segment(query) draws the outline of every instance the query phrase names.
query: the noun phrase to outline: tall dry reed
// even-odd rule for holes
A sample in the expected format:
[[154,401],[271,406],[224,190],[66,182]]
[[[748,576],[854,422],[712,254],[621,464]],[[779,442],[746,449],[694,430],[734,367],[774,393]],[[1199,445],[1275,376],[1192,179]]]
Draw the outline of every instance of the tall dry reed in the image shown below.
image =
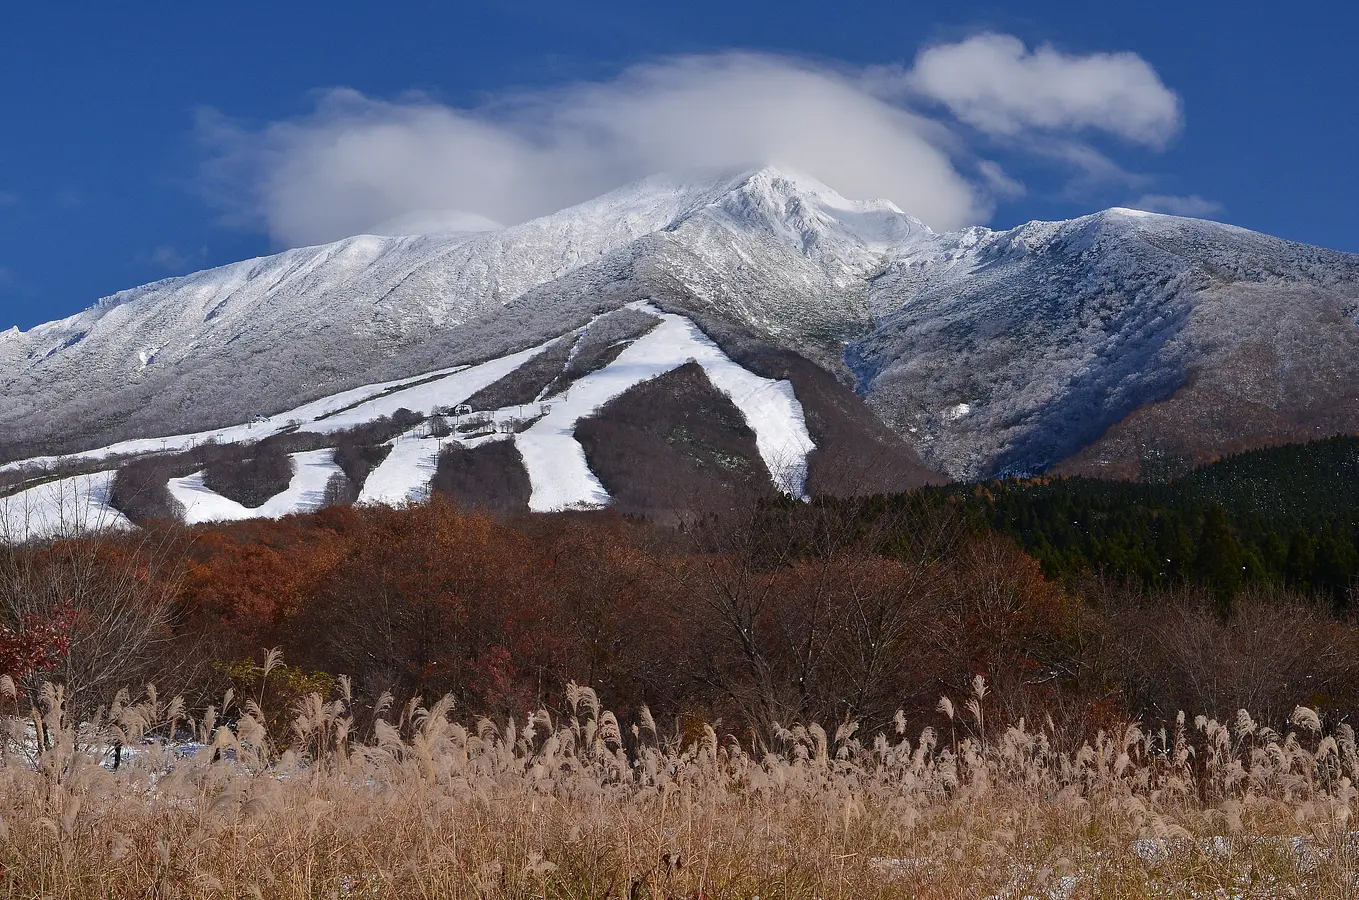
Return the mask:
[[1356,854],[1349,830],[1359,763],[1353,731],[1343,725],[1326,734],[1313,711],[1299,707],[1281,734],[1240,713],[1234,722],[1184,718],[1168,729],[1126,728],[1094,735],[1075,753],[1061,753],[1049,722],[984,729],[985,683],[949,707],[948,727],[911,734],[902,715],[888,732],[861,736],[853,722],[828,731],[817,725],[778,727],[761,739],[740,741],[711,725],[663,729],[645,711],[625,725],[586,687],[571,685],[566,716],[542,710],[502,723],[459,717],[450,702],[382,704],[372,726],[359,733],[344,679],[335,698],[306,697],[286,735],[268,735],[257,703],[233,699],[191,716],[177,700],[121,695],[92,722],[71,722],[60,687],[47,687],[38,710],[18,708],[10,685],[0,772],[0,889],[14,897],[281,897],[292,898],[529,897],[1355,897]]

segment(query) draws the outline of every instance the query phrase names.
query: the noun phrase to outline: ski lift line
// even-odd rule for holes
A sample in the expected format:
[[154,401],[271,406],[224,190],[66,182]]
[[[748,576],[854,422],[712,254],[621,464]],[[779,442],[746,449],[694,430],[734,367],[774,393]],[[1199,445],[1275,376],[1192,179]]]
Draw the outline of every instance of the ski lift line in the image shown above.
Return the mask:
[[[535,402],[540,402],[547,396],[549,391],[559,378],[567,373],[579,352],[583,339],[593,324],[600,316],[596,316],[589,324],[576,330],[575,337],[566,359],[557,375],[547,382],[534,398]],[[569,390],[569,383],[567,389]]]

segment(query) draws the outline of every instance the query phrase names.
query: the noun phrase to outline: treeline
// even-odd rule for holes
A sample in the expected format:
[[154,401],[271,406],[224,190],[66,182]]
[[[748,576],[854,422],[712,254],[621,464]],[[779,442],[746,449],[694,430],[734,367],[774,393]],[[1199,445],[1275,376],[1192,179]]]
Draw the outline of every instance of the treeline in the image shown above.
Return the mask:
[[[1076,734],[1133,717],[1167,721],[1183,708],[1229,717],[1240,707],[1278,720],[1300,702],[1342,717],[1359,712],[1359,626],[1353,624],[1358,441],[1341,438],[1229,458],[1163,485],[1056,479],[994,482],[871,498],[798,502],[776,496],[665,525],[608,512],[536,515],[470,511],[464,495],[487,460],[466,450],[440,460],[441,490],[430,503],[404,509],[337,505],[309,515],[192,528],[156,521],[139,532],[0,548],[0,665],[31,693],[53,678],[93,713],[114,688],[151,682],[206,703],[232,685],[245,697],[283,692],[278,709],[319,684],[350,675],[360,701],[453,694],[466,710],[506,714],[558,703],[568,681],[589,684],[616,710],[647,706],[658,716],[721,722],[735,734],[776,723],[856,720],[885,728],[896,709],[937,724],[939,695],[965,693],[973,675],[986,676],[1003,719],[1067,719]],[[337,453],[348,479],[373,465],[391,422],[341,436]],[[263,674],[262,648],[279,648],[290,667]],[[497,497],[521,500],[525,485],[506,483]]]
[[1339,436],[1308,443],[1254,451],[1226,458],[1164,483],[1117,482],[1085,478],[1013,479],[935,489],[935,495],[957,504],[994,529],[1013,538],[1039,562],[1048,576],[1068,582],[1093,572],[1155,588],[1197,583],[1208,587],[1227,608],[1246,586],[1281,585],[1298,592],[1322,595],[1340,610],[1352,605],[1359,572],[1359,437]]
[[[10,673],[31,694],[53,678],[91,715],[116,687],[152,681],[195,702],[212,703],[227,686],[286,711],[303,693],[349,675],[360,706],[376,710],[384,697],[453,695],[464,709],[496,715],[559,705],[567,682],[592,685],[615,710],[649,709],[673,721],[717,721],[738,737],[780,723],[858,720],[867,729],[889,727],[898,708],[919,724],[944,725],[935,707],[941,694],[965,694],[974,675],[986,676],[999,720],[1054,718],[1075,736],[1134,717],[1168,722],[1180,708],[1230,715],[1241,706],[1280,720],[1300,701],[1341,717],[1359,710],[1359,630],[1307,596],[1278,586],[1248,585],[1225,617],[1210,595],[1187,584],[1151,589],[1099,578],[1054,581],[1011,539],[982,528],[936,495],[919,494],[891,501],[760,502],[736,515],[667,528],[605,512],[500,518],[461,509],[442,499],[406,509],[336,506],[314,514],[190,529],[179,526],[0,550],[0,661],[25,669]],[[262,667],[263,648],[278,648],[288,667]]]

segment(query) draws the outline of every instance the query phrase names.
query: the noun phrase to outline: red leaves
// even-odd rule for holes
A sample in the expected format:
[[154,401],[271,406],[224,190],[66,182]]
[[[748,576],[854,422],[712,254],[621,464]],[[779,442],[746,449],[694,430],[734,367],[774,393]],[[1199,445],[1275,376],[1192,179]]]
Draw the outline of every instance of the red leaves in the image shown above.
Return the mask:
[[7,674],[18,681],[55,669],[70,650],[72,629],[77,612],[70,603],[59,606],[52,616],[24,615],[14,626],[0,625],[0,674]]

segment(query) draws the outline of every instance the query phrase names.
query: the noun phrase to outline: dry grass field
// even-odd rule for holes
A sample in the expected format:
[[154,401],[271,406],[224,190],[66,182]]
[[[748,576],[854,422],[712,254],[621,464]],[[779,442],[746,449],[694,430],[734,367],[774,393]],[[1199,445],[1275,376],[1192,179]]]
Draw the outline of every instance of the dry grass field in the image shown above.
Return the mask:
[[227,697],[220,707],[192,714],[178,701],[121,696],[96,720],[76,727],[66,719],[60,690],[47,688],[39,710],[26,710],[7,680],[4,759],[0,769],[0,892],[9,897],[423,898],[427,897],[752,898],[910,897],[933,898],[1354,897],[1359,891],[1359,857],[1350,828],[1359,763],[1353,732],[1346,725],[1325,736],[1315,713],[1299,706],[1283,735],[1258,725],[1243,711],[1232,723],[1187,717],[1175,730],[1146,733],[1135,724],[1093,736],[1072,753],[1047,722],[987,723],[987,685],[977,678],[970,696],[940,700],[949,728],[907,734],[903,720],[884,734],[861,736],[855,726],[774,728],[768,735],[731,735],[702,722],[620,722],[587,688],[570,685],[565,716],[540,711],[500,723],[464,716],[450,702],[385,704],[367,727],[356,726],[343,679],[334,698],[306,697],[286,733],[268,734],[269,715],[252,700]]

